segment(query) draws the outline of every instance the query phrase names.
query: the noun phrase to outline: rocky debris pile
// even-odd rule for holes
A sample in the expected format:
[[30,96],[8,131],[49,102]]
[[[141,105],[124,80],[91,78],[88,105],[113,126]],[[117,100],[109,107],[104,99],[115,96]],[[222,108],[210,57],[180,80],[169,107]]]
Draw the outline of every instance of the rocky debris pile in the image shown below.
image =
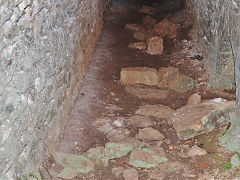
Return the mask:
[[139,49],[142,50],[146,50],[147,53],[151,55],[162,55],[164,50],[163,43],[163,38],[166,37],[170,39],[173,39],[177,37],[178,33],[178,25],[175,24],[176,21],[174,21],[170,18],[166,18],[161,21],[157,23],[157,20],[152,17],[155,11],[155,8],[148,6],[144,6],[138,11],[141,13],[147,14],[147,16],[143,17],[142,21],[142,25],[132,24],[126,24],[125,29],[133,31],[133,35],[136,40],[141,41],[134,43],[130,43],[129,48]]
[[[171,67],[164,68],[166,67],[160,68],[157,72],[157,70],[153,68],[143,67],[130,67],[128,68],[122,68],[120,78],[121,82],[125,85],[129,85],[140,84],[155,86],[161,89],[168,88],[175,91],[180,93],[184,93],[193,90],[196,85],[195,81],[191,78],[183,74],[179,73],[179,69]],[[127,91],[141,98],[154,98],[154,96],[158,99],[162,99],[168,95],[167,91],[161,91],[156,89],[150,88],[133,88],[127,87],[126,90]]]
[[211,131],[219,127],[227,124],[230,120],[231,113],[233,113],[235,109],[236,103],[235,101],[228,101],[220,99],[215,99],[205,102],[197,104],[189,105],[188,105],[176,110],[172,115],[170,119],[172,123],[174,128],[176,131],[179,138],[183,140],[189,139],[198,135],[206,133]]

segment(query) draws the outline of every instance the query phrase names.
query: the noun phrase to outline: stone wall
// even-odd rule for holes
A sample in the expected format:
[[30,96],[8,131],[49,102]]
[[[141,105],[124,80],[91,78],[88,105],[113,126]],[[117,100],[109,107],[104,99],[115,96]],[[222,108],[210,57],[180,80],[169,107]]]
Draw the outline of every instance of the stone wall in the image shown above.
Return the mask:
[[232,29],[236,26],[234,18],[239,12],[239,0],[203,0],[199,1],[195,0],[185,0],[188,8],[195,17],[195,25],[198,29],[199,41],[199,46],[206,52],[207,56],[210,61],[206,61],[206,67],[209,68],[209,84],[212,88],[217,89],[223,90],[225,89],[229,90],[233,89],[235,85],[234,72],[234,61],[233,44],[235,40],[231,36]]
[[213,88],[220,89],[231,89],[236,82],[236,90],[237,106],[236,113],[231,119],[231,126],[229,130],[219,139],[221,144],[229,150],[231,151],[240,153],[240,83],[240,0],[185,0],[187,7],[191,12],[195,18],[195,23],[198,30],[199,40],[199,45],[207,54],[209,58],[209,62],[206,63],[210,71],[210,84]]
[[68,112],[76,97],[83,78],[86,67],[89,61],[97,39],[102,27],[104,13],[110,0],[0,0],[0,111],[0,179],[23,179],[22,175],[33,170],[37,166],[46,150],[52,151],[61,134],[64,124],[66,123]]

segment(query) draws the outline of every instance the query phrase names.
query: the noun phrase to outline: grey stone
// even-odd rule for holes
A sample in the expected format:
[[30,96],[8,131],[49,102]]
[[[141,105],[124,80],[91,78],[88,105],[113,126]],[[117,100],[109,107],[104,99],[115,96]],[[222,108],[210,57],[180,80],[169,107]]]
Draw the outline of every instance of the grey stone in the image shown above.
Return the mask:
[[217,102],[213,100],[212,101],[210,100],[211,101],[190,106],[185,106],[175,111],[170,119],[171,119],[174,128],[177,132],[178,137],[183,140],[185,140],[196,136],[202,134],[209,132],[215,129],[228,123],[229,122],[231,113],[234,113],[235,110],[235,106],[236,102],[234,101],[223,101]]
[[125,169],[123,172],[123,178],[126,180],[138,180],[138,175],[139,177],[137,170],[133,168],[129,168],[131,169]]
[[133,116],[126,120],[128,126],[138,127],[139,128],[143,128],[155,125],[154,121],[149,117],[145,116],[142,116],[137,115]]
[[240,158],[238,154],[235,154],[235,155],[231,157],[231,161],[230,161],[233,167],[239,167],[240,165]]
[[155,105],[145,105],[140,107],[136,112],[137,115],[140,115],[153,117],[161,119],[162,118],[169,118],[169,117],[174,111],[174,110],[167,106],[159,104]]
[[137,135],[138,138],[142,140],[153,140],[157,141],[162,140],[164,139],[164,135],[157,130],[150,127],[142,129],[139,129],[139,133]]
[[151,168],[159,166],[157,165],[159,164],[167,161],[169,160],[165,157],[165,153],[163,154],[157,152],[153,150],[146,148],[138,148],[140,149],[135,149],[131,152],[129,162],[130,165],[137,168]]
[[124,168],[120,166],[121,167],[118,167],[112,168],[112,173],[117,177],[115,178],[120,178],[122,173],[124,172]]

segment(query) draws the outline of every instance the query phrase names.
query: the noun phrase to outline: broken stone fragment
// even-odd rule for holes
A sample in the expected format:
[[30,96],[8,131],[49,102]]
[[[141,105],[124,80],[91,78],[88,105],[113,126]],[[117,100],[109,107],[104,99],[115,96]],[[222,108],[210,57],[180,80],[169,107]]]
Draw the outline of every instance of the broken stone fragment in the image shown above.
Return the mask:
[[179,76],[179,72],[178,68],[170,67],[163,67],[158,70],[158,74],[161,82],[162,81],[164,80],[168,82],[171,81],[172,81],[177,78],[178,74]]
[[165,153],[163,154],[157,152],[153,150],[146,148],[137,148],[139,149],[135,149],[131,152],[129,162],[130,165],[137,168],[152,168],[158,166],[158,164],[168,161],[169,160],[165,157]]
[[123,139],[124,139],[130,135],[130,131],[128,129],[122,128],[117,128],[119,129],[114,129],[108,132],[106,136],[111,142],[114,141],[119,141]]
[[134,32],[133,35],[134,38],[139,41],[147,41],[154,35],[152,35],[149,33],[141,31],[137,31],[139,32]]
[[58,178],[67,179],[72,179],[78,175],[78,174],[75,169],[69,167],[65,167],[57,176]]
[[200,103],[201,101],[201,95],[198,94],[198,93],[194,93],[196,94],[191,95],[188,100],[187,105],[195,105]]
[[124,180],[138,180],[138,175],[139,177],[138,172],[136,169],[132,168],[128,169],[125,169],[123,172],[123,176]]
[[136,114],[146,116],[155,117],[159,119],[164,118],[168,118],[174,111],[174,110],[167,106],[160,104],[156,105],[145,105],[140,107],[136,112]]
[[145,29],[143,27],[136,24],[126,24],[125,27],[125,29],[135,31],[142,31]]
[[151,15],[154,14],[155,8],[149,6],[143,5],[141,9],[140,8],[138,12]]
[[113,130],[113,126],[111,124],[111,119],[107,118],[99,118],[94,122],[94,126],[98,129],[97,130],[105,134]]
[[144,50],[148,47],[147,46],[144,42],[134,42],[132,43],[131,43],[127,46],[130,48],[135,49]]
[[126,85],[127,84],[138,84],[153,85],[157,85],[159,81],[159,78],[156,69],[145,67],[130,67],[128,68],[122,68],[121,73],[121,78],[120,78],[122,83]]
[[193,90],[196,85],[196,82],[191,78],[187,76],[182,74],[178,74],[178,76],[173,80],[168,82],[168,86],[170,89],[180,93],[185,93],[189,91]]
[[[93,161],[86,157],[82,155],[71,154],[61,153],[55,153],[53,156],[56,162],[64,167],[72,168],[73,169],[78,173],[87,173],[93,171],[94,171],[94,167],[95,165]],[[67,169],[62,173],[65,173],[69,171],[65,171],[70,169],[68,169]]]
[[207,151],[206,150],[201,148],[196,145],[195,144],[192,148],[191,146],[191,150],[190,148],[188,152],[187,151],[187,156],[191,157],[196,156],[200,156],[208,154],[207,153]]
[[142,129],[139,129],[139,133],[138,133],[137,137],[142,140],[153,140],[157,141],[158,140],[162,140],[164,139],[164,135],[157,130],[150,127]]
[[155,36],[153,37],[151,37],[148,42],[147,53],[151,55],[162,55],[163,53],[163,39],[161,37]]
[[142,116],[136,115],[134,116],[133,116],[128,119],[127,118],[127,122],[126,120],[128,126],[138,127],[139,128],[143,128],[155,125],[155,124],[151,118],[146,116]]
[[118,167],[112,168],[112,173],[117,177],[115,178],[120,178],[122,173],[123,173],[124,169],[124,168],[120,166],[121,167]]
[[173,126],[176,131],[179,138],[183,140],[189,139],[201,134],[203,134],[211,131],[221,126],[225,125],[229,122],[231,113],[233,113],[235,109],[236,102],[234,101],[216,102],[210,100],[204,103],[202,103],[194,105],[185,106],[175,111],[172,115],[170,119],[172,122]]
[[93,159],[91,160],[96,160],[100,159],[104,157],[104,152],[103,154],[104,148],[105,147],[99,146],[95,148],[90,148],[86,153],[88,158]]
[[115,142],[111,143],[109,142],[105,144],[105,148],[104,151],[106,158],[110,160],[111,159],[120,158],[126,156],[128,154],[134,149],[134,145],[130,143],[123,143],[119,142],[118,144],[118,142],[114,143]]
[[131,87],[125,87],[126,92],[130,93],[135,96],[136,96],[142,99],[160,99],[158,100],[166,99],[168,95],[168,91],[167,90],[163,90],[150,88]]
[[167,19],[162,20],[162,21],[155,25],[154,30],[157,33],[162,37],[168,36],[167,37],[170,39],[176,38],[178,33],[177,30],[178,32],[177,26],[169,21],[169,19],[165,18]]

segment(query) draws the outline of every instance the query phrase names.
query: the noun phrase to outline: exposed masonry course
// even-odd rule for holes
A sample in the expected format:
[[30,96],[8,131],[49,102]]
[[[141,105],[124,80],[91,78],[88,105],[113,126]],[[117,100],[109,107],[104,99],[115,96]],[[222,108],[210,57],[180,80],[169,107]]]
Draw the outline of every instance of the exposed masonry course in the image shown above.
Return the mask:
[[0,111],[0,179],[22,179],[23,174],[32,171],[41,160],[41,156],[48,151],[52,151],[61,134],[62,128],[66,122],[68,112],[77,94],[78,90],[81,85],[82,79],[103,24],[104,14],[110,2],[109,0],[19,0],[0,0]]

